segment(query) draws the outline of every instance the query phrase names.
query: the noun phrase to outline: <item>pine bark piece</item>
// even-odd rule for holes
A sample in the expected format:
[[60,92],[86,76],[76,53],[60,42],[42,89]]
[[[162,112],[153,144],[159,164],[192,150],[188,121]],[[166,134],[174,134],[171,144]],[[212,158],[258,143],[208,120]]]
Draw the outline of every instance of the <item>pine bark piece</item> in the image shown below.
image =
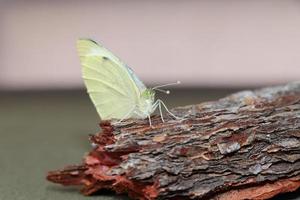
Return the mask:
[[65,185],[83,185],[82,193],[86,195],[92,194],[102,189],[110,189],[118,193],[127,193],[131,198],[143,200],[166,199],[217,199],[221,200],[234,199],[265,199],[273,197],[277,194],[297,190],[300,186],[300,81],[281,86],[262,89],[254,91],[243,91],[215,101],[172,109],[174,114],[185,118],[181,120],[175,120],[168,116],[163,124],[158,116],[152,116],[153,127],[149,127],[148,120],[136,120],[131,119],[117,124],[112,124],[108,121],[100,122],[102,131],[90,137],[93,147],[92,151],[84,158],[83,164],[66,168],[61,170],[49,172],[47,179],[53,182]]

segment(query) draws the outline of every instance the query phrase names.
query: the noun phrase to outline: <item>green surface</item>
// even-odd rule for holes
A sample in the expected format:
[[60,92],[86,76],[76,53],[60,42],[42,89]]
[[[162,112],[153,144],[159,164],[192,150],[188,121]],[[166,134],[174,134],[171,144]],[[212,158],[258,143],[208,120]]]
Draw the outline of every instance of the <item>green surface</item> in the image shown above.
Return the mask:
[[[81,163],[82,156],[91,149],[88,140],[88,135],[98,131],[98,117],[93,107],[84,91],[62,91],[58,92],[52,91],[50,92],[0,92],[0,172],[0,200],[66,200],[70,199],[74,200],[85,199],[93,200],[128,199],[127,197],[117,195],[107,192],[101,192],[97,196],[87,197],[82,196],[75,187],[69,187],[69,188],[47,182],[45,178],[47,171],[51,170],[60,169],[66,165]],[[164,100],[170,107],[201,102],[207,100],[216,99],[229,93],[233,90],[212,90],[194,89],[192,90],[176,90]]]

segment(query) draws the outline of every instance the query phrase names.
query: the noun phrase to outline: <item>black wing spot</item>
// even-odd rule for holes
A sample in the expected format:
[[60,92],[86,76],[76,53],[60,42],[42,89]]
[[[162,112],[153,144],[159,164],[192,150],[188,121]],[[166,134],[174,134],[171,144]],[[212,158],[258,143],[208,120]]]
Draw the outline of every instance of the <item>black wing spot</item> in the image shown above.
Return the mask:
[[95,43],[94,44],[98,45],[99,44],[95,41],[91,39],[86,39],[89,40],[91,42]]
[[79,40],[84,40],[89,41],[97,45],[99,45],[97,42],[89,38],[79,38]]
[[103,56],[104,61],[105,60],[109,60],[109,58],[105,56]]

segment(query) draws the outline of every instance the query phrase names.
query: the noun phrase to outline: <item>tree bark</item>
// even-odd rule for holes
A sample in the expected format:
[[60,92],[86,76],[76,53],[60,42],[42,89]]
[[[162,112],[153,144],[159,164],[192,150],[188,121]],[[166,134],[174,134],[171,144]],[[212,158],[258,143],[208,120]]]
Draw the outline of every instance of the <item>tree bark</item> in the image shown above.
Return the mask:
[[144,200],[165,199],[269,199],[279,193],[293,191],[300,187],[300,81],[281,86],[252,91],[243,91],[218,100],[201,104],[175,108],[172,112],[183,119],[175,120],[170,116],[165,117],[165,123],[161,122],[160,116],[152,116],[153,127],[149,126],[147,119],[143,120],[131,119],[118,123],[113,124],[108,121],[100,122],[101,132],[90,137],[93,147],[81,165],[69,167],[62,170],[48,172],[47,180],[65,185],[83,185],[82,193],[86,195],[92,194],[102,189],[110,189],[118,193],[128,193],[131,198]]

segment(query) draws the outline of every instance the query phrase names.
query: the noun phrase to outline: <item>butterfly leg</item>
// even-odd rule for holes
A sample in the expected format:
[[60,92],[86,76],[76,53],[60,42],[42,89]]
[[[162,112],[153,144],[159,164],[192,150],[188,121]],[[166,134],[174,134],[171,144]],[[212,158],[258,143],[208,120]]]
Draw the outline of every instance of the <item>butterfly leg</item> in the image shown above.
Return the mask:
[[159,102],[159,106],[161,103],[165,109],[170,115],[176,119],[183,119],[181,118],[176,116],[171,112],[169,110],[162,100],[158,99],[157,101]]
[[158,106],[159,108],[160,116],[163,123],[164,121],[164,120],[163,116],[160,102],[157,100],[153,105],[152,109],[154,112],[157,108]]
[[150,115],[148,115],[148,118],[150,127],[152,127],[152,124]]
[[162,112],[161,104],[162,103],[158,102],[158,105],[161,118],[162,122],[164,122],[164,120]]

